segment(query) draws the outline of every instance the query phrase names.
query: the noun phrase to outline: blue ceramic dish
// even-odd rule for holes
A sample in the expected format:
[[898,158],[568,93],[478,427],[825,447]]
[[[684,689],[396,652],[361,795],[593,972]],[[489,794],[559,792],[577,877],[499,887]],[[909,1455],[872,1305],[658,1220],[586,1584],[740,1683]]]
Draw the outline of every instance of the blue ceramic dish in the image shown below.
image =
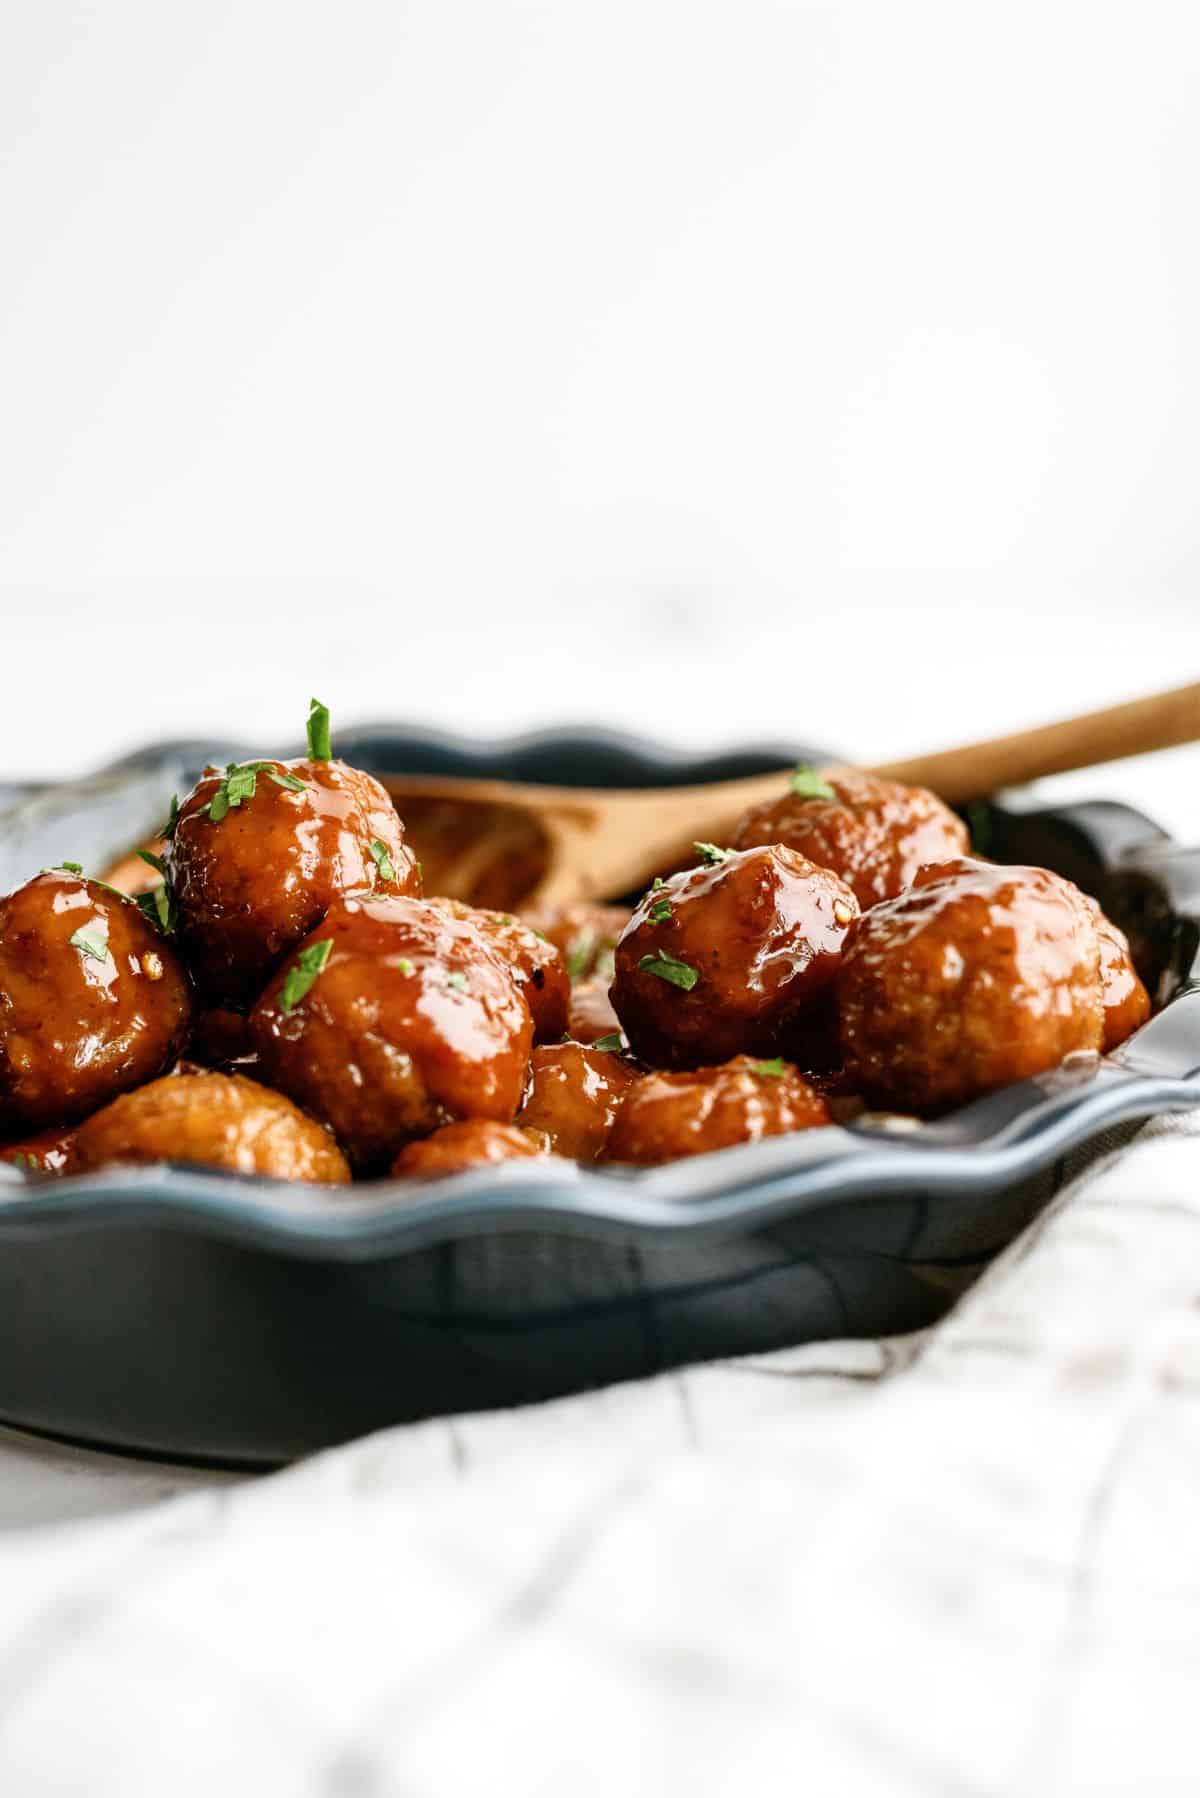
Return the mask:
[[[1142,815],[1102,803],[1055,809],[989,808],[990,854],[1059,868],[1090,890],[1139,938],[1156,969],[1162,1010],[1106,1062],[1016,1085],[934,1124],[909,1129],[883,1119],[780,1138],[645,1172],[515,1162],[422,1187],[383,1182],[347,1195],[183,1167],[114,1170],[47,1183],[0,1164],[0,1418],[31,1428],[143,1452],[251,1463],[275,1462],[407,1418],[533,1400],[717,1355],[756,1352],[804,1340],[910,1329],[931,1321],[981,1265],[1030,1219],[1069,1169],[1131,1121],[1200,1104],[1200,853],[1182,850]],[[384,727],[339,733],[339,753],[380,773],[453,772],[570,784],[655,785],[733,777],[821,756],[811,748],[774,746],[694,759],[612,735],[561,732],[489,745]],[[203,762],[262,752],[228,743],[156,746],[86,781],[0,793],[0,891],[64,856],[99,867],[160,822],[165,797],[189,785]]]

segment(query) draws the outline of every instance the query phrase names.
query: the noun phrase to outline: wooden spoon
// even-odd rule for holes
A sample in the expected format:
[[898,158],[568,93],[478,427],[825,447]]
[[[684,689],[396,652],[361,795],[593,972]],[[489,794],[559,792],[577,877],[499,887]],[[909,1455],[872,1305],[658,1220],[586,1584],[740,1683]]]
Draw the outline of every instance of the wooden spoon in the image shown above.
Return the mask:
[[[691,786],[648,789],[588,789],[503,781],[400,775],[382,777],[406,821],[418,852],[426,861],[426,889],[506,909],[535,902],[560,904],[621,894],[642,887],[656,873],[681,863],[695,839],[723,843],[746,808],[781,794],[787,777],[778,770],[749,778]],[[880,765],[867,771],[904,782],[929,786],[952,805],[1034,779],[1200,740],[1200,687],[1198,683],[1010,736]]]

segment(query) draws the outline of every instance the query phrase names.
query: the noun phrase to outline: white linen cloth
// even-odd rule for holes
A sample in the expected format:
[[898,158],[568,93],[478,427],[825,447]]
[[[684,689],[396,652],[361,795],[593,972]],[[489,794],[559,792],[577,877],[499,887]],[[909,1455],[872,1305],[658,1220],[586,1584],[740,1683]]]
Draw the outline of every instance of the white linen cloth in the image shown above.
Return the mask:
[[399,1428],[271,1478],[193,1494],[117,1520],[21,1531],[0,1539],[0,1791],[53,1795],[313,1794],[315,1798],[442,1798],[773,1794],[1194,1794],[1200,1785],[1200,1748],[1192,1726],[1200,1659],[1200,1121],[1159,1120],[1071,1183],[935,1329],[903,1340],[822,1345],[704,1367],[541,1407]]

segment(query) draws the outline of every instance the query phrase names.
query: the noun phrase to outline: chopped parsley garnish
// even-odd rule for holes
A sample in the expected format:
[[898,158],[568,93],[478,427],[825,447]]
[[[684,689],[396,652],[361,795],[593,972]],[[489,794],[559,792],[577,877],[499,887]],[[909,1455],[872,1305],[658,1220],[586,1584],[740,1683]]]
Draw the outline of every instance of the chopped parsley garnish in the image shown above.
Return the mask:
[[970,836],[971,846],[980,856],[985,856],[990,848],[992,835],[992,815],[990,806],[983,800],[972,800],[965,808],[965,817]]
[[446,983],[448,987],[458,991],[465,990],[467,985],[467,978],[465,974],[461,972],[452,972],[447,977]]
[[173,839],[179,822],[180,808],[177,794],[173,794],[170,803],[168,819],[158,834],[169,841]]
[[789,786],[792,794],[799,797],[829,800],[836,800],[837,796],[833,788],[821,776],[818,772],[809,766],[801,764],[794,769],[790,777]]
[[226,767],[221,783],[210,801],[198,809],[194,816],[208,815],[213,823],[220,822],[230,809],[238,807],[246,800],[255,797],[258,774],[265,774],[278,786],[293,791],[304,791],[307,783],[289,772],[281,772],[274,762],[258,761],[244,764],[231,764]]
[[696,842],[692,845],[707,865],[718,865],[731,857],[735,852],[728,848],[705,842]]
[[98,917],[89,925],[81,926],[69,939],[71,946],[76,948],[86,957],[103,962],[107,960],[109,955],[107,918]]
[[414,971],[414,963],[407,957],[401,956],[396,959],[395,965],[398,971],[403,975],[411,975]]
[[653,879],[651,890],[656,891],[662,888],[667,884],[662,876],[657,876]]
[[651,974],[686,991],[691,991],[699,981],[699,971],[691,965],[660,950],[642,957],[637,964],[640,970]]
[[310,699],[310,709],[307,721],[307,742],[309,759],[313,761],[328,761],[332,759],[329,709],[314,697]]
[[78,876],[83,876],[83,866],[77,862],[65,861],[55,865],[51,871],[63,871]]
[[144,862],[165,878],[166,874],[165,864],[162,858],[148,851],[139,849],[136,854]]
[[284,981],[280,996],[280,1004],[284,1014],[290,1014],[310,990],[327,963],[333,946],[331,938],[311,945],[299,952]]
[[667,921],[672,917],[671,903],[666,900],[659,900],[651,909],[648,915],[650,923],[659,923]]
[[377,867],[381,880],[395,883],[398,878],[386,846],[378,839],[372,841],[369,847],[369,852]]
[[174,899],[168,884],[165,880],[153,888],[137,896],[135,902],[145,917],[166,935],[173,934],[176,922],[176,909]]
[[758,1061],[753,1063],[750,1071],[757,1075],[777,1078],[785,1075],[787,1071],[787,1064],[780,1056],[768,1060]]
[[601,1050],[618,1053],[623,1052],[626,1046],[626,1040],[621,1032],[617,1031],[608,1034],[594,1041],[593,1047]]
[[586,971],[596,949],[596,939],[593,933],[587,932],[573,939],[566,954],[566,966],[569,978],[574,981],[580,978]]

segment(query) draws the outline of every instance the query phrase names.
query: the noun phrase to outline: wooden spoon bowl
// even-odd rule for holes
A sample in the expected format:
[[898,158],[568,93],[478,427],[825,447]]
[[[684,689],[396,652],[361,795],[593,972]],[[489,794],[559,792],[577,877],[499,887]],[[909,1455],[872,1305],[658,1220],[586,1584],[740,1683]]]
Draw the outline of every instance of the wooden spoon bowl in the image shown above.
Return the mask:
[[[639,888],[690,858],[694,841],[726,842],[743,811],[783,793],[788,775],[778,770],[731,781],[653,789],[587,788],[439,776],[393,775],[382,777],[406,823],[415,850],[423,864],[426,890],[508,910],[531,904],[561,904],[614,897]],[[1200,685],[1196,684],[999,739],[875,766],[866,772],[931,789],[955,806],[1030,780],[1200,740]]]

